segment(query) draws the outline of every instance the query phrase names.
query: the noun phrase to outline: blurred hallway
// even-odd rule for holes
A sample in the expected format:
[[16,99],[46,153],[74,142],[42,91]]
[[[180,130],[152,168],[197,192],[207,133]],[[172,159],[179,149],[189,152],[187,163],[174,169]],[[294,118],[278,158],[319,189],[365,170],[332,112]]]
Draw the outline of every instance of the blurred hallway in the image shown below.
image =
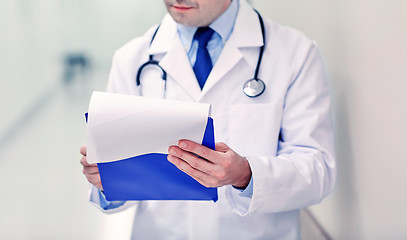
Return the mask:
[[36,109],[26,109],[33,114],[28,115],[29,119],[23,119],[21,126],[13,126],[14,131],[0,150],[0,191],[2,196],[0,200],[0,239],[128,239],[130,235],[130,227],[132,215],[131,211],[116,215],[105,215],[100,212],[88,202],[88,184],[81,171],[79,148],[85,144],[85,125],[84,114],[87,110],[90,95],[92,90],[103,90],[107,77],[107,68],[101,71],[77,77],[69,84],[60,83],[49,89],[37,103],[33,102],[30,106]]

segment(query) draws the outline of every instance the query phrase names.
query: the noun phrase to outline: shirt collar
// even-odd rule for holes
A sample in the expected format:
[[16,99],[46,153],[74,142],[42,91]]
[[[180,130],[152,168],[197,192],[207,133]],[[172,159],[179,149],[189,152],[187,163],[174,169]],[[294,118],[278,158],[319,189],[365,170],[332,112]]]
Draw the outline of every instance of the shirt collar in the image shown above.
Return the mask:
[[[209,25],[221,38],[224,44],[230,36],[233,30],[238,11],[239,7],[239,0],[232,0],[229,6],[222,15],[221,15],[213,22]],[[177,30],[184,48],[188,51],[191,47],[194,35],[198,27],[189,27],[181,24],[177,24]]]

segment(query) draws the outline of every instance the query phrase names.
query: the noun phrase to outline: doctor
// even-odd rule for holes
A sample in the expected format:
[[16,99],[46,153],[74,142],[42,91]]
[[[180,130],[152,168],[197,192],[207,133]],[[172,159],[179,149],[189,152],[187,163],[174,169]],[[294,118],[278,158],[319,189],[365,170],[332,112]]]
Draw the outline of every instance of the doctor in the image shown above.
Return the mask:
[[[199,144],[186,140],[180,140],[178,146],[169,146],[169,161],[205,186],[218,187],[219,202],[181,201],[109,202],[104,197],[97,166],[86,163],[86,146],[81,149],[84,175],[93,184],[90,201],[104,212],[117,212],[132,206],[137,207],[132,237],[138,239],[300,239],[299,209],[318,203],[331,192],[335,182],[336,171],[333,144],[333,134],[329,112],[330,102],[322,61],[316,44],[297,31],[280,25],[266,18],[259,16],[245,0],[164,0],[169,13],[164,18],[159,27],[154,26],[143,36],[132,40],[115,53],[107,90],[111,92],[207,103],[211,103],[216,137],[216,150],[210,150]],[[253,76],[258,68],[258,77],[265,84],[265,89],[252,89],[256,96],[247,96],[242,89]],[[150,58],[159,63],[146,66],[140,73],[140,84],[136,84],[136,76],[140,68]],[[264,18],[264,31],[261,25]]]

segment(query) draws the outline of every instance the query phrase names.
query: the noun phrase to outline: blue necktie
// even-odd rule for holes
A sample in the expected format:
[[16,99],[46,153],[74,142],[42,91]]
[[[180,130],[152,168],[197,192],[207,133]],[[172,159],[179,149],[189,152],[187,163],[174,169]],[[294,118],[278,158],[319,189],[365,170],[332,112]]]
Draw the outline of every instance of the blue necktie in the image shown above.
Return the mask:
[[212,69],[212,62],[209,53],[207,49],[207,45],[212,36],[214,32],[211,28],[207,27],[202,27],[198,28],[193,38],[197,40],[199,44],[197,52],[196,61],[193,67],[195,74],[201,89],[202,89]]

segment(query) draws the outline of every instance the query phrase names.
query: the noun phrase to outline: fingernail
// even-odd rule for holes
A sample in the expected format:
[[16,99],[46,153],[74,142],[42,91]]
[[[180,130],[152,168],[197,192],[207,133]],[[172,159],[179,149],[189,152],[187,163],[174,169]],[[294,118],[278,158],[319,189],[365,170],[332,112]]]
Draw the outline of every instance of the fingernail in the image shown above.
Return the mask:
[[179,145],[180,148],[186,148],[187,146],[188,145],[184,142],[181,142]]
[[172,148],[169,152],[170,154],[176,156],[177,152],[173,149]]

